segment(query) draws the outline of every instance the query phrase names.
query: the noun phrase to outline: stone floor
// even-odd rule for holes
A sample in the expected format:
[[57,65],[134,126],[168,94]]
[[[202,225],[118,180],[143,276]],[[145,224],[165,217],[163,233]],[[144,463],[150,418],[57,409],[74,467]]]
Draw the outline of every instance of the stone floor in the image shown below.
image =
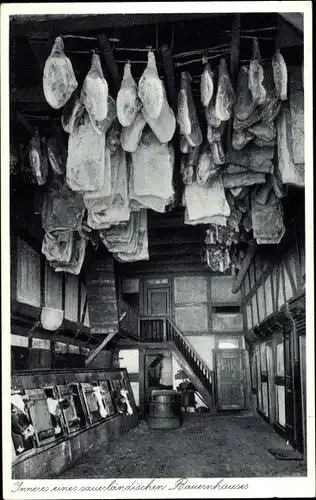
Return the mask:
[[270,448],[287,448],[286,443],[260,417],[231,415],[225,416],[194,415],[186,418],[179,429],[166,431],[149,429],[143,420],[139,426],[105,448],[101,444],[82,456],[75,466],[58,477],[67,479],[80,478],[90,479],[95,478],[150,478],[169,477],[173,478],[186,477],[225,477],[306,476],[306,467],[303,462],[278,460],[266,450]]

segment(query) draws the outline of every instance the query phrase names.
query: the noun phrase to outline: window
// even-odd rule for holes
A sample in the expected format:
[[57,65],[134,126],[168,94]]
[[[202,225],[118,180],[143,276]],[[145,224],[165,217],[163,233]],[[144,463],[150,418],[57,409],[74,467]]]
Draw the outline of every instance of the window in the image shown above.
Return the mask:
[[79,283],[78,275],[74,275],[67,273],[65,275],[65,318],[69,320],[74,322],[78,322],[78,303]]
[[62,309],[62,274],[54,271],[46,261],[45,272],[45,306],[56,309]]
[[232,337],[230,338],[218,339],[218,349],[239,349],[240,347],[240,341],[239,337]]
[[21,239],[17,237],[17,301],[31,305],[31,306],[40,307],[41,303],[41,265],[40,256],[33,248],[28,245]]
[[[84,283],[81,283],[80,302],[81,300],[80,316],[79,321],[81,321],[85,303],[87,293],[86,291],[86,287]],[[88,309],[88,305],[87,304],[85,316],[83,322],[84,325],[88,327],[90,326],[89,313]]]
[[277,361],[276,374],[278,376],[284,376],[284,346],[283,341],[279,342],[278,342],[276,346],[276,357]]
[[286,423],[285,412],[285,386],[283,385],[276,385],[276,419],[279,424],[284,427],[285,427]]

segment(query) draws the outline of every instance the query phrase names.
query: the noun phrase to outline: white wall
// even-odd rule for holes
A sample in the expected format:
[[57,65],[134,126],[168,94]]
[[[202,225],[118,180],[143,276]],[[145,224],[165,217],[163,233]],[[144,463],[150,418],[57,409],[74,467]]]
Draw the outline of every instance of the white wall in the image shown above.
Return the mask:
[[139,371],[139,353],[138,349],[127,349],[123,350],[119,350],[119,358],[120,368],[126,368],[129,374],[130,373],[138,373]]
[[133,393],[135,401],[136,406],[139,406],[139,382],[131,382],[131,386]]
[[[119,351],[119,367],[127,369],[128,374],[133,373],[139,373],[139,353],[138,349],[125,349]],[[135,401],[136,406],[139,406],[139,382],[131,382],[131,386],[133,393]]]
[[213,350],[215,347],[215,339],[214,335],[200,335],[202,336],[193,335],[189,336],[189,334],[186,338],[198,354],[206,364],[209,369],[213,371]]

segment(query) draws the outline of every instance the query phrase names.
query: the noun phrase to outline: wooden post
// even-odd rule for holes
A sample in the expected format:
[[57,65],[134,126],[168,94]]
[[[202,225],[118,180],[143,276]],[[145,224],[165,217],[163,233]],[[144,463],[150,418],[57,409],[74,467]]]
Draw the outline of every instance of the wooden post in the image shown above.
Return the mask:
[[98,37],[98,41],[100,48],[101,53],[105,61],[111,75],[113,79],[117,90],[119,90],[121,83],[121,76],[118,67],[117,63],[113,55],[111,46],[105,33],[101,33]]
[[161,49],[163,59],[164,69],[165,74],[168,93],[168,96],[170,100],[172,108],[175,114],[177,111],[177,98],[175,82],[174,70],[172,62],[171,51],[167,45],[163,45]]
[[255,254],[257,246],[256,240],[252,240],[252,241],[249,246],[246,254],[243,260],[241,267],[234,283],[233,284],[232,289],[232,293],[235,294],[239,291],[242,283],[247,272],[251,262]]
[[[175,116],[177,112],[177,95],[175,81],[174,69],[172,61],[171,51],[167,45],[163,45],[161,49],[162,56],[169,100]],[[180,145],[179,131],[177,126],[174,136],[175,157],[174,182],[175,189],[176,195],[176,200],[175,204],[181,207],[183,187],[180,169],[181,162]]]
[[165,318],[163,318],[163,342],[167,342],[167,332],[166,325],[167,327],[166,323],[167,319]]
[[145,408],[145,350],[139,350],[139,407],[140,413],[143,417],[144,416]]
[[116,334],[117,333],[112,333],[108,335],[102,340],[102,341],[93,351],[86,360],[85,363],[85,367],[89,366],[91,363],[97,356],[101,351],[107,344]]
[[[234,89],[236,89],[237,75],[238,68],[239,64],[240,40],[240,27],[241,23],[240,18],[240,13],[238,13],[233,16],[232,30],[231,33],[231,40],[230,63],[230,71],[231,81]],[[230,148],[232,136],[232,119],[230,119],[228,123],[227,134],[227,150]]]

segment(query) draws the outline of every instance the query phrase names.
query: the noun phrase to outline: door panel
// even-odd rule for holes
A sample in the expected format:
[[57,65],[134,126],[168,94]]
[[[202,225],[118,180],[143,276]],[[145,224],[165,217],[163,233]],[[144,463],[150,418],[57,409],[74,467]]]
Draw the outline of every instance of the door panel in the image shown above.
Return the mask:
[[217,393],[218,409],[220,410],[237,409],[245,409],[245,396],[243,378],[243,350],[232,349],[234,350],[215,350],[215,361],[217,385]]
[[285,394],[286,416],[286,428],[287,438],[292,446],[295,442],[294,419],[294,397],[291,360],[292,358],[290,335],[285,333]]
[[147,312],[148,316],[165,316],[169,315],[170,307],[170,297],[169,288],[156,287],[158,288],[147,288]]

